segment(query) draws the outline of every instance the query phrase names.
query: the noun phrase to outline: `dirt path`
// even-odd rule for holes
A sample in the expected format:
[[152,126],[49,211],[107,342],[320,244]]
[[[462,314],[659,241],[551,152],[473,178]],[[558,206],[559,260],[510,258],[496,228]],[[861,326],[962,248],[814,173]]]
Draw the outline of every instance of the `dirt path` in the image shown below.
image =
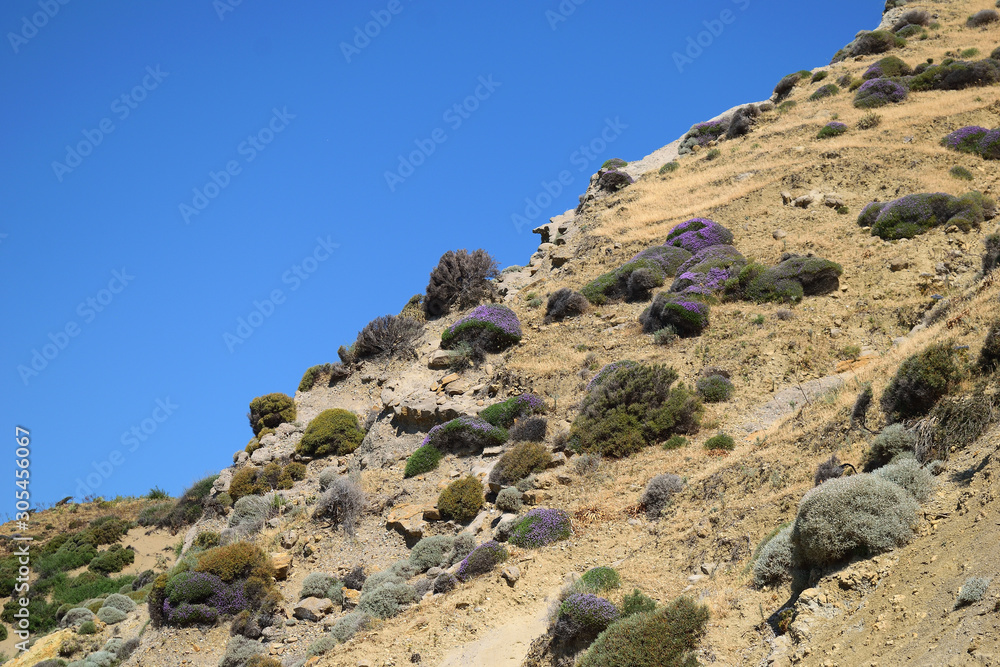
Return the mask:
[[448,652],[439,667],[518,667],[527,655],[531,642],[547,630],[547,611],[555,595],[554,593],[532,607],[529,612],[512,622],[497,628],[487,629],[482,639],[456,648]]

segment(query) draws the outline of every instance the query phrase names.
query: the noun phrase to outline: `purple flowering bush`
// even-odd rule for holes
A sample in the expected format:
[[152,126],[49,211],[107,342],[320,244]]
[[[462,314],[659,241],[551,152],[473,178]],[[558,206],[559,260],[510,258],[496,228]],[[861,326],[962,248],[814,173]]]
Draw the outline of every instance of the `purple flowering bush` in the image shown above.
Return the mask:
[[441,345],[442,349],[451,349],[464,342],[489,352],[500,352],[519,342],[522,335],[520,323],[515,313],[505,306],[493,304],[477,306],[468,314],[461,318],[442,333]]
[[933,228],[944,225],[955,225],[964,231],[969,231],[995,215],[995,202],[977,191],[973,191],[961,197],[956,197],[943,193],[929,193],[911,194],[887,203],[873,202],[864,208],[858,219],[858,226],[871,227],[872,235],[888,240],[912,238]]
[[838,122],[830,122],[818,131],[817,138],[821,139],[839,136],[847,132],[847,128],[846,124]]
[[932,65],[922,70],[909,81],[909,88],[914,91],[939,90],[960,90],[965,88],[991,85],[1000,82],[1000,62],[990,58],[977,61],[945,61],[939,65]]
[[585,630],[600,632],[618,619],[620,615],[618,610],[613,603],[606,599],[589,593],[576,593],[569,596],[564,600],[559,609],[559,615],[568,617],[573,623]]
[[638,317],[645,333],[654,333],[670,326],[682,337],[693,337],[699,335],[708,327],[710,309],[707,304],[690,297],[676,294],[661,293],[654,298],[653,303]]
[[953,132],[942,139],[941,144],[956,151],[978,155],[986,159],[1000,159],[1000,129],[992,130],[977,126],[967,126]]
[[630,262],[647,259],[656,262],[666,275],[672,276],[676,274],[678,268],[693,255],[691,252],[683,248],[674,246],[668,245],[655,246],[645,249],[633,257]]
[[422,443],[423,447],[431,446],[441,452],[450,451],[472,451],[477,452],[486,447],[498,446],[507,441],[509,435],[506,429],[497,426],[477,417],[464,415],[443,424],[437,425],[430,430]]
[[830,83],[822,86],[809,96],[809,101],[816,101],[839,94],[840,88],[835,84]]
[[502,429],[509,429],[514,423],[515,419],[545,412],[546,408],[544,401],[536,395],[529,393],[524,393],[486,407],[478,414],[480,419]]
[[462,561],[456,574],[458,579],[466,581],[477,575],[491,571],[496,565],[507,560],[509,556],[507,549],[502,545],[494,540],[490,540],[474,548]]
[[676,293],[710,294],[723,288],[727,280],[737,275],[747,262],[746,258],[732,245],[715,245],[703,249],[694,255],[678,269],[678,274],[668,291]]
[[218,618],[218,612],[210,606],[203,604],[196,604],[182,603],[175,608],[171,607],[169,601],[164,603],[164,613],[168,623],[171,625],[184,627],[194,625],[205,625],[214,624]]
[[704,147],[713,141],[717,140],[727,132],[729,128],[729,124],[725,121],[721,120],[717,120],[696,124],[682,137],[679,149],[679,154],[683,155],[691,152],[694,146]]
[[568,539],[572,533],[572,522],[568,513],[558,509],[536,508],[527,513],[513,528],[509,540],[511,544],[524,548],[539,548],[561,540]]
[[889,79],[882,78],[868,80],[858,88],[854,102],[854,107],[867,109],[880,107],[904,101],[908,95],[906,87]]
[[166,598],[163,603],[163,619],[170,625],[183,626],[214,623],[220,615],[234,615],[253,606],[245,592],[245,581],[238,580],[228,584],[219,577],[211,573],[185,571],[178,574],[169,580],[164,591]]
[[723,226],[711,220],[703,218],[694,218],[679,224],[668,233],[665,244],[684,249],[691,253],[696,253],[708,247],[718,245],[731,245],[733,240],[733,233]]
[[911,75],[913,71],[906,62],[896,56],[888,56],[877,61],[868,68],[862,76],[863,80],[898,77]]

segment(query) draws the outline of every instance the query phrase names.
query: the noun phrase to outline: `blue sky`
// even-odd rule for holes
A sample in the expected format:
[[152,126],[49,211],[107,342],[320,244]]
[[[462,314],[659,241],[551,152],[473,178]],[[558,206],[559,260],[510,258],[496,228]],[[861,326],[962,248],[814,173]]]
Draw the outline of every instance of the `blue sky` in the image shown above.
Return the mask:
[[[48,504],[68,495],[140,495],[157,485],[176,495],[198,477],[226,466],[252,435],[245,416],[250,398],[273,391],[293,394],[306,367],[336,360],[336,349],[375,316],[398,312],[410,296],[423,291],[430,271],[446,249],[485,247],[503,266],[525,263],[539,241],[530,228],[575,205],[590,176],[607,158],[637,159],[680,136],[689,126],[742,102],[764,99],[783,74],[822,65],[860,29],[877,25],[881,0],[816,3],[751,0],[615,4],[590,0],[442,3],[401,0],[277,3],[200,0],[88,3],[78,0],[7,0],[0,9],[0,84],[3,90],[0,245],[4,330],[0,372],[12,462],[15,425],[31,430],[31,502]],[[549,203],[545,187],[566,169],[573,180]],[[616,129],[602,152],[583,152],[611,123]]]

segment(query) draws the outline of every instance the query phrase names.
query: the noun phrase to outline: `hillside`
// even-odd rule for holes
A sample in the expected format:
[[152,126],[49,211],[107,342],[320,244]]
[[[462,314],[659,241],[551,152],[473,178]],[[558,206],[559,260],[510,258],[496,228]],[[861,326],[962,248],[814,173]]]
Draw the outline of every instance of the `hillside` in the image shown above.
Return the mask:
[[[415,302],[402,311],[421,320],[409,351],[359,359],[345,349],[344,365],[324,368],[294,396],[294,414],[226,461],[194,465],[226,467],[193,497],[197,518],[169,523],[162,500],[69,504],[35,515],[39,544],[109,513],[128,521],[146,518],[114,542],[135,548],[136,560],[113,577],[153,571],[148,580],[120,582],[141,604],[121,623],[96,623],[96,635],[66,659],[130,667],[218,666],[230,641],[230,623],[221,620],[180,627],[146,625],[154,574],[191,567],[219,540],[248,541],[275,558],[282,601],[252,647],[280,661],[254,665],[571,665],[584,654],[554,650],[547,632],[565,586],[593,567],[611,566],[620,574],[621,586],[601,593],[619,607],[635,588],[662,606],[684,596],[707,606],[709,617],[695,652],[700,665],[959,665],[1000,663],[1000,590],[993,585],[967,606],[955,602],[970,577],[993,579],[1000,573],[996,492],[1000,438],[996,408],[998,376],[977,366],[987,335],[999,316],[997,272],[983,274],[984,243],[997,227],[988,201],[979,221],[957,216],[909,238],[885,240],[858,222],[867,205],[919,193],[998,196],[999,163],[942,146],[942,138],[964,126],[1000,127],[1000,81],[948,90],[910,90],[904,101],[871,109],[855,107],[852,86],[880,59],[895,55],[910,66],[949,59],[984,60],[1000,46],[1000,21],[969,28],[967,18],[988,7],[981,1],[909,2],[885,13],[881,28],[892,28],[906,11],[928,10],[927,25],[915,27],[905,45],[811,69],[783,95],[755,104],[749,133],[684,150],[686,136],[620,169],[635,181],[609,193],[605,170],[595,175],[579,206],[536,230],[543,242],[524,267],[509,267],[494,281],[498,301],[516,313],[523,334],[517,344],[467,365],[441,351],[443,335],[472,309],[459,307],[426,321]],[[573,521],[570,537],[534,549],[507,543],[507,562],[437,593],[424,575],[398,566],[422,537],[472,535],[479,545],[506,531],[494,491],[470,521],[441,520],[438,496],[450,482],[469,476],[485,481],[511,442],[480,444],[469,454],[446,453],[436,468],[404,478],[408,459],[435,426],[529,392],[544,402],[546,466],[524,487],[522,516],[534,507],[564,510]],[[805,256],[836,262],[843,273],[795,302],[724,298],[721,285],[705,301],[711,309],[705,330],[661,344],[639,324],[654,295],[669,289],[672,276],[635,301],[611,300],[559,321],[546,321],[546,300],[559,289],[579,290],[665,240],[677,224],[704,217],[728,229],[740,254],[769,268]],[[893,420],[908,428],[933,486],[915,514],[911,537],[882,553],[853,552],[835,562],[805,564],[793,579],[755,588],[754,561],[766,539],[795,519],[819,465],[834,455],[860,472],[872,457],[872,443]],[[576,452],[589,435],[578,426],[597,370],[622,360],[673,368],[686,388],[696,387],[706,368],[729,378],[735,390],[727,401],[704,403],[699,425],[681,446],[667,450],[658,436],[626,457]],[[352,612],[361,595],[348,587],[297,612],[306,576],[317,572],[343,583],[359,564],[368,576],[393,568],[401,587],[422,585],[417,600],[309,658],[306,651]],[[881,400],[905,360],[938,344],[962,369],[937,402],[952,408],[893,416]],[[291,476],[249,533],[233,533],[233,483],[274,462]],[[303,455],[302,441],[314,420],[335,408],[357,417],[356,451]],[[668,472],[682,482],[657,519],[640,500],[651,479]],[[314,514],[337,480],[353,480],[367,497],[355,524],[347,490],[327,516]],[[81,660],[113,637],[139,637],[130,656],[119,663]],[[60,642],[78,636],[70,628],[8,664],[27,667],[56,656]],[[859,421],[855,402],[867,386],[875,399]],[[720,433],[734,438],[732,450],[704,447]],[[834,121],[845,125],[842,134],[819,139],[820,129]],[[111,588],[78,603],[100,609]],[[839,81],[837,93],[811,100],[818,89]],[[734,123],[742,106],[714,119]],[[434,571],[458,571],[459,559]],[[0,649],[13,651],[13,636]]]

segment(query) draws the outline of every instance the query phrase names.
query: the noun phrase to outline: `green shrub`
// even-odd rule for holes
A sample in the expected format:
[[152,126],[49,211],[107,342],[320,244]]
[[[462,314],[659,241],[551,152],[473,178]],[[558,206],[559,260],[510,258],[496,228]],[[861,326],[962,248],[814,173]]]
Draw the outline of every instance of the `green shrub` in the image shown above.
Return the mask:
[[77,634],[84,635],[91,635],[97,633],[97,628],[96,624],[92,621],[85,621],[79,626],[77,630]]
[[653,333],[653,342],[658,345],[665,346],[672,344],[679,338],[677,331],[673,326],[667,326],[658,330]]
[[618,609],[608,600],[589,593],[573,593],[566,598],[559,607],[558,616],[567,618],[577,632],[573,634],[581,635],[587,633],[595,634],[603,630],[620,617]]
[[721,156],[721,150],[717,148],[712,148],[707,152],[705,156],[705,160],[709,161],[714,160]]
[[696,389],[704,401],[710,403],[715,403],[727,401],[731,398],[734,388],[732,382],[722,375],[714,374],[698,378],[696,385]]
[[977,362],[978,369],[981,373],[986,374],[995,372],[1000,364],[1000,319],[992,324],[986,337]]
[[917,441],[915,435],[901,424],[889,424],[873,440],[865,458],[865,471],[872,471],[885,465],[901,454],[912,454]]
[[127,615],[125,612],[111,607],[103,607],[98,610],[96,616],[102,621],[110,625],[116,624],[126,619]]
[[484,503],[482,483],[476,477],[468,476],[451,483],[443,490],[438,499],[437,506],[443,518],[448,519],[453,519],[460,523],[466,523],[476,517]]
[[664,442],[663,448],[667,450],[678,449],[686,445],[688,441],[686,437],[678,435],[673,435]]
[[702,408],[700,399],[682,384],[673,386],[678,376],[675,370],[662,365],[650,366],[636,364],[618,366],[599,383],[592,383],[582,403],[580,414],[573,422],[570,440],[576,450],[621,458],[637,452],[646,446],[676,433],[697,433]]
[[282,393],[273,393],[255,398],[250,402],[248,417],[254,435],[258,435],[264,427],[275,428],[282,423],[291,422],[296,419],[296,408],[292,398]]
[[506,561],[509,556],[507,549],[496,541],[490,540],[472,549],[462,561],[456,575],[458,580],[467,581],[473,577],[490,571],[498,564]]
[[323,598],[331,597],[331,593],[335,594],[342,586],[341,582],[335,577],[326,573],[316,572],[311,572],[303,581],[302,586],[298,595],[299,601],[308,597]]
[[575,588],[581,592],[592,593],[596,594],[619,588],[621,583],[621,579],[619,573],[611,567],[603,566],[598,566],[586,571],[575,584]]
[[937,65],[931,65],[920,71],[909,81],[909,88],[914,91],[943,90],[960,90],[972,87],[991,85],[1000,81],[1000,65],[994,59],[984,59],[976,61],[954,60],[948,59]]
[[363,612],[375,618],[386,619],[397,616],[401,609],[401,605],[417,601],[417,597],[414,589],[404,583],[391,583],[387,582],[368,592],[363,593],[358,604],[358,610]]
[[511,544],[524,548],[539,548],[561,540],[568,539],[572,533],[572,522],[569,514],[562,510],[543,508],[535,508],[529,512],[513,527],[509,540]]
[[709,325],[710,307],[699,294],[660,293],[656,295],[649,307],[640,314],[639,321],[642,325],[644,333],[652,333],[666,329],[672,329],[679,337],[694,337],[700,335]]
[[812,75],[811,82],[814,83],[821,81],[828,77],[829,72],[825,70],[821,70],[816,72]]
[[885,390],[880,400],[883,411],[890,422],[924,415],[932,409],[936,402],[948,392],[962,378],[962,369],[952,341],[932,345],[919,353],[912,355],[902,363],[893,379]]
[[551,461],[551,455],[545,446],[537,442],[526,441],[518,443],[506,452],[495,465],[490,473],[489,482],[503,486],[511,486],[533,473],[543,471]]
[[698,664],[694,652],[706,630],[709,614],[708,607],[697,603],[689,597],[680,597],[664,607],[651,612],[634,614],[623,618],[611,625],[599,635],[578,663],[578,667],[690,667]]
[[450,536],[429,536],[423,538],[415,544],[410,553],[409,562],[416,573],[422,573],[433,567],[439,567],[445,562],[454,545],[454,538]]
[[498,403],[493,404],[480,411],[478,417],[482,420],[499,428],[506,429],[511,428],[517,419],[536,414],[543,414],[546,410],[544,401],[533,394],[520,394]]
[[124,536],[132,526],[131,522],[112,516],[106,516],[93,520],[89,525],[89,531],[93,536],[93,545],[98,546],[112,544],[116,542]]
[[966,168],[962,166],[957,165],[952,167],[949,171],[950,175],[960,180],[965,180],[970,181],[974,178],[972,173]]
[[671,161],[661,166],[658,173],[662,175],[664,174],[671,173],[678,170],[681,167],[677,161]]
[[493,425],[481,418],[465,415],[433,427],[424,439],[422,445],[435,447],[440,451],[450,451],[456,453],[466,453],[477,454],[487,447],[500,446],[507,441],[509,434],[506,429]]
[[830,83],[822,86],[809,96],[809,101],[816,101],[839,94],[840,89],[836,84]]
[[882,120],[882,116],[875,112],[866,112],[859,120],[857,124],[858,129],[865,130],[873,129],[879,126]]
[[501,511],[507,513],[517,513],[522,509],[523,503],[523,493],[515,487],[511,486],[502,489],[497,495],[495,503],[496,507]]
[[910,540],[919,505],[913,497],[898,485],[873,474],[863,473],[827,481],[806,493],[800,503],[791,538],[796,553],[805,565],[820,566],[836,563],[854,556],[875,555],[903,545]]
[[778,105],[778,110],[780,114],[788,113],[797,106],[797,102],[793,100],[787,100]]
[[791,579],[794,565],[793,550],[791,538],[793,528],[789,525],[780,530],[764,543],[760,547],[753,563],[753,585],[758,589],[782,584]]
[[1000,265],[1000,233],[994,233],[987,236],[984,240],[985,251],[982,260],[982,272],[984,276],[989,274]]
[[836,122],[832,122],[827,124],[818,131],[817,138],[822,139],[839,136],[847,132],[847,127],[844,123]]
[[918,463],[914,457],[903,456],[878,470],[874,474],[896,484],[905,490],[919,502],[926,501],[935,485],[935,480],[929,471]]
[[331,630],[330,636],[340,643],[345,642],[358,632],[367,629],[371,622],[372,617],[362,611],[358,610],[346,615],[338,619]]
[[228,584],[237,579],[246,579],[252,577],[258,577],[269,581],[273,574],[270,559],[258,546],[245,542],[237,542],[228,545],[216,547],[200,554],[194,569],[197,572],[206,572],[217,576]]
[[982,600],[992,580],[991,578],[969,577],[963,584],[957,597],[954,608],[958,608],[973,604]]
[[735,440],[729,435],[721,433],[707,440],[704,445],[704,448],[708,450],[719,450],[732,451],[735,447]]
[[429,472],[437,468],[443,455],[437,448],[432,445],[424,445],[413,452],[407,459],[404,472],[404,478],[409,478],[421,474]]
[[204,510],[204,501],[209,495],[218,476],[214,474],[197,481],[181,495],[166,516],[161,519],[159,525],[175,531],[182,527],[196,523],[202,517]]
[[231,479],[228,493],[234,500],[238,500],[246,496],[255,495],[260,495],[266,491],[258,481],[258,469],[251,465],[236,470]]
[[621,617],[624,618],[637,614],[643,614],[651,612],[656,609],[656,601],[644,594],[636,587],[633,592],[624,596],[622,600],[621,609]]
[[872,235],[888,240],[914,237],[936,227],[955,225],[965,232],[980,226],[985,219],[993,214],[995,202],[977,191],[972,191],[960,197],[956,197],[942,193],[926,193],[909,195],[887,203],[875,202],[866,205],[858,219],[858,226],[871,228]]
[[114,572],[119,572],[134,562],[135,552],[130,548],[124,548],[119,544],[114,544],[105,551],[100,553],[89,563],[88,568],[91,571],[103,575],[107,575]]
[[246,667],[246,663],[253,657],[263,653],[265,649],[263,644],[257,641],[248,639],[239,634],[230,639],[227,645],[223,656],[218,667]]
[[354,452],[364,439],[365,432],[359,425],[355,414],[345,409],[330,409],[322,412],[311,421],[296,448],[297,454],[313,457],[323,457],[332,455],[343,456]]
[[619,158],[611,158],[603,163],[601,169],[619,169],[627,166],[628,162]]
[[108,596],[104,601],[102,605],[104,607],[112,607],[121,611],[128,613],[136,609],[136,603],[130,598],[122,594],[115,593]]

